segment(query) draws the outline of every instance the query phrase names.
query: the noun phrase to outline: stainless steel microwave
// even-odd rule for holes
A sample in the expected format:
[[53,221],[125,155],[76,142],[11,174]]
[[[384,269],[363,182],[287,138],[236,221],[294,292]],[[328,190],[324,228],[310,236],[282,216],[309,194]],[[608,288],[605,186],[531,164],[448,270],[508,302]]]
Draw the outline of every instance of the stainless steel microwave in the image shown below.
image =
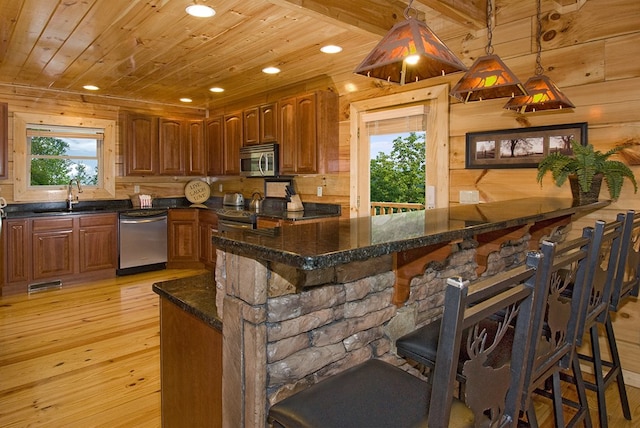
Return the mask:
[[242,147],[240,149],[240,175],[246,177],[271,177],[278,176],[279,172],[279,146],[276,142],[271,144],[265,144]]

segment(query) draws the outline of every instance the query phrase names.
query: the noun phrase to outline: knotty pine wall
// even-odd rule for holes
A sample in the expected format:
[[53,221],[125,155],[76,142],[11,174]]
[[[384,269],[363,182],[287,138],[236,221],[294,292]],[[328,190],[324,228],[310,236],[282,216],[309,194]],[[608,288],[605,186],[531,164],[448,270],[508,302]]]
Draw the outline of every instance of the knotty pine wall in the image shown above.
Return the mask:
[[[492,100],[464,105],[450,98],[449,140],[440,142],[449,146],[450,164],[450,201],[458,201],[459,190],[478,190],[482,202],[537,196],[570,197],[569,187],[556,188],[547,177],[541,188],[535,181],[536,169],[501,169],[467,170],[464,165],[466,132],[581,122],[589,122],[588,139],[598,149],[603,151],[622,143],[633,143],[625,159],[640,179],[640,67],[637,60],[640,56],[640,11],[637,0],[584,0],[566,8],[551,0],[544,0],[542,64],[546,73],[566,94],[577,107],[570,110],[521,115],[502,109],[506,100]],[[462,75],[458,74],[400,87],[347,73],[326,76],[286,89],[257,96],[233,106],[225,106],[210,114],[217,114],[312,90],[331,89],[340,93],[340,166],[338,174],[298,176],[295,183],[303,201],[342,204],[344,216],[349,214],[349,179],[350,145],[349,106],[351,102],[446,83],[453,86]],[[204,116],[204,111],[48,91],[19,89],[0,84],[0,101],[9,102],[9,180],[0,180],[0,195],[13,203],[13,111],[22,111],[84,116],[117,120],[120,108],[167,116]],[[496,0],[497,12],[493,41],[494,50],[524,82],[533,74],[535,63],[535,2],[517,2],[511,10],[501,9],[501,0]],[[629,372],[628,381],[640,387],[640,360],[633,357],[640,352],[640,337],[637,326],[640,321],[640,303],[627,304],[616,317],[615,325],[624,366]],[[117,142],[117,198],[127,199],[136,183],[143,192],[167,197],[184,195],[183,188],[190,177],[123,177],[121,141]],[[574,234],[597,218],[610,219],[618,212],[628,209],[640,210],[640,198],[626,182],[621,197],[608,208],[589,215],[575,226]],[[445,41],[469,66],[477,56],[485,54],[486,34],[481,30],[458,40]],[[212,177],[212,193],[220,195],[218,184],[223,184],[223,191],[241,191],[248,197],[252,191],[263,189],[261,180],[232,177]],[[316,197],[316,186],[325,185],[322,198]]]

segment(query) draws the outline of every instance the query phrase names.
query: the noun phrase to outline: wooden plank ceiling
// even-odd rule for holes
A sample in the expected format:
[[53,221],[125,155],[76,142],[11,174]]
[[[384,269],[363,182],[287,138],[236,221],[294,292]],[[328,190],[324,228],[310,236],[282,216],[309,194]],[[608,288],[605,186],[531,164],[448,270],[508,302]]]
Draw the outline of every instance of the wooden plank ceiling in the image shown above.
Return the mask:
[[[231,103],[257,94],[324,76],[352,71],[394,23],[403,19],[408,0],[197,0],[217,10],[213,18],[195,18],[185,14],[185,7],[194,0],[0,0],[0,84],[86,94],[83,85],[92,84],[101,88],[93,96],[178,105],[181,97],[192,98],[194,108],[210,108]],[[484,28],[486,0],[415,0],[411,12],[424,19],[445,41]],[[318,49],[328,43],[343,46],[343,52],[333,55],[322,54]],[[277,66],[283,71],[276,75],[266,75],[260,71],[267,66]],[[225,88],[224,94],[213,94],[207,89],[214,86]]]

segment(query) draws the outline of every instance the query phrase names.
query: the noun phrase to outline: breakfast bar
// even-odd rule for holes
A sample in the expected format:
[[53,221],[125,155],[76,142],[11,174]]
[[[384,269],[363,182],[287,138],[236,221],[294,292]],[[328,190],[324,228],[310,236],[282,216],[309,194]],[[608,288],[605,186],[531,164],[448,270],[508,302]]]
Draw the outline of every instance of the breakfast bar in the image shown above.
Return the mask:
[[[576,207],[571,199],[530,198],[509,201],[470,205],[345,220],[336,220],[267,229],[222,232],[212,237],[218,250],[215,275],[216,289],[209,297],[216,299],[216,315],[222,324],[222,426],[265,426],[269,406],[310,385],[370,358],[379,358],[413,371],[394,351],[395,339],[441,315],[445,279],[456,274],[470,279],[491,275],[522,262],[528,250],[536,248],[541,240],[551,237],[562,239],[575,219],[608,205],[608,200]],[[164,298],[171,290],[156,290]]]

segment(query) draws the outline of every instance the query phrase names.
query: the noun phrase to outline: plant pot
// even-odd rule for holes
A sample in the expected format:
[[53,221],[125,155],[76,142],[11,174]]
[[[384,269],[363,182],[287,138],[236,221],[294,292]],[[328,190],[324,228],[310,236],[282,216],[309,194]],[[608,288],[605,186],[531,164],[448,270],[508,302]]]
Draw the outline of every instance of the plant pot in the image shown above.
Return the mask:
[[593,203],[598,201],[603,178],[603,174],[596,174],[593,178],[590,190],[587,192],[583,192],[579,184],[578,177],[575,175],[569,175],[569,181],[574,201],[574,205],[583,205]]

